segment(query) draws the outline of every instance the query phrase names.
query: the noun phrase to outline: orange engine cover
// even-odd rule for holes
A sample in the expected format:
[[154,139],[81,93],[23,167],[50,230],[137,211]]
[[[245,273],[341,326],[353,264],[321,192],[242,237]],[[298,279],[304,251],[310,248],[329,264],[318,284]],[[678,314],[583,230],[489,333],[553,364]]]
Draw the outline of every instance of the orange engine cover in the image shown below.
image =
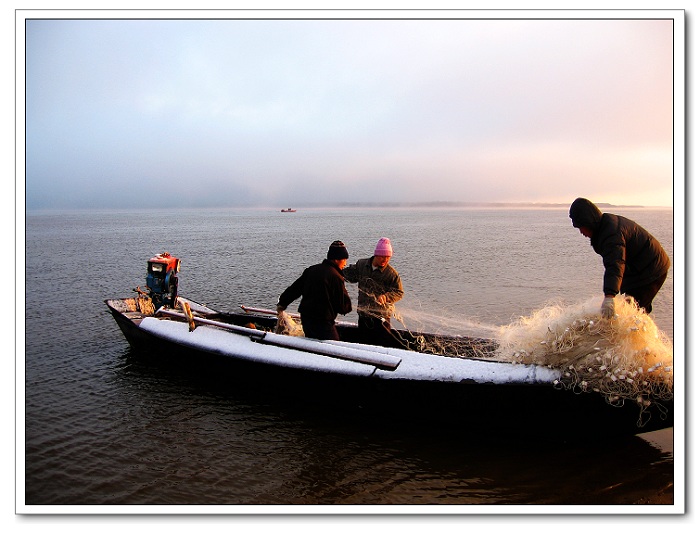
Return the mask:
[[180,260],[166,252],[164,252],[155,256],[148,260],[149,266],[149,271],[154,271],[152,265],[163,265],[166,267],[162,269],[164,273],[168,273],[172,271],[179,272]]

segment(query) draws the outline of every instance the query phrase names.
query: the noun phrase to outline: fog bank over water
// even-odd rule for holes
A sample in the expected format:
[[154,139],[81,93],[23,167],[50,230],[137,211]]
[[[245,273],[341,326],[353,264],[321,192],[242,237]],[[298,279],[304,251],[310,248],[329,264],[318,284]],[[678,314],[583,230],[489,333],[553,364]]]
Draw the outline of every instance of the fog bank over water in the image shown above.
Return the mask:
[[675,40],[684,22],[652,10],[624,12],[630,17],[610,19],[608,12],[558,12],[540,11],[537,18],[513,18],[508,11],[492,12],[492,18],[471,19],[469,10],[442,13],[447,18],[411,19],[420,13],[393,11],[395,19],[378,19],[370,12],[353,12],[366,18],[333,18],[277,19],[196,18],[197,12],[159,12],[160,19],[142,19],[144,13],[124,11],[120,19],[81,17],[79,11],[20,12],[17,62],[27,86],[18,91],[18,116],[25,117],[25,130],[17,136],[25,152],[17,186],[29,209],[107,208],[380,205],[440,203],[569,202],[579,196],[618,205],[672,205],[674,185],[683,144],[682,120],[674,120],[683,85],[682,69],[674,69],[674,60],[684,53]]

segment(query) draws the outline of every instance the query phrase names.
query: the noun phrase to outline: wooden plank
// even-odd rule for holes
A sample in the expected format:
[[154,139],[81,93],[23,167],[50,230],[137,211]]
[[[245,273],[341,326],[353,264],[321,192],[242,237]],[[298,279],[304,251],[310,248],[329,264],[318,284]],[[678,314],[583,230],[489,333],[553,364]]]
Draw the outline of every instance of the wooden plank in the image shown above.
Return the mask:
[[[401,358],[396,356],[375,351],[358,349],[326,343],[313,339],[298,337],[290,337],[268,333],[254,329],[234,325],[198,317],[192,317],[195,323],[214,326],[240,334],[249,336],[252,341],[305,352],[359,362],[390,370],[395,370],[401,362]],[[173,310],[161,308],[155,314],[176,317],[187,321],[186,315]]]

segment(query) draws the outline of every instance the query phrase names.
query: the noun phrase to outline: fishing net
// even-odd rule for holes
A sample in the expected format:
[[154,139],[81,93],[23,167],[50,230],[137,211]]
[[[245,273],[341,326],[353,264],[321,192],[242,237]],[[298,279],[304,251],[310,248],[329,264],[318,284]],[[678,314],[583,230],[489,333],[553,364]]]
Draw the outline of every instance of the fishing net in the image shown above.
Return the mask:
[[[610,405],[619,406],[630,400],[640,406],[640,417],[652,406],[657,406],[663,414],[666,410],[658,403],[673,399],[673,345],[648,314],[638,308],[634,300],[618,294],[615,298],[616,316],[612,319],[603,319],[600,312],[600,298],[596,297],[577,305],[549,305],[505,326],[491,326],[472,321],[439,317],[407,308],[400,313],[393,307],[392,320],[406,329],[394,330],[411,350],[458,358],[479,358],[515,364],[533,364],[559,370],[561,376],[552,383],[554,387],[578,393],[599,393]],[[284,312],[278,319],[278,329],[289,335],[302,336],[303,331],[300,324]],[[360,308],[360,312],[380,318],[374,309]],[[461,336],[447,331],[467,331],[470,336]],[[484,338],[473,336],[476,328],[485,334]],[[421,325],[406,326],[406,318]]]
[[138,312],[146,316],[151,316],[154,314],[155,310],[152,300],[148,297],[140,296],[133,298],[128,298],[121,300],[110,300],[109,303],[118,311],[126,313],[127,312]]
[[[449,318],[419,311],[410,307],[405,308],[400,312],[391,304],[390,309],[392,326],[397,325],[396,329],[392,328],[391,334],[396,340],[397,345],[413,351],[457,358],[491,358],[496,347],[495,341],[489,338],[494,336],[499,328],[482,324],[476,321],[462,318]],[[357,311],[374,318],[381,319],[384,314],[377,312],[376,308],[366,307],[359,307]]]
[[560,370],[561,376],[553,386],[578,392],[598,392],[612,405],[621,405],[626,401],[635,401],[643,412],[656,402],[673,399],[673,346],[667,336],[659,330],[653,320],[630,299],[618,294],[615,298],[616,316],[612,319],[602,319],[600,312],[600,298],[594,298],[582,304],[568,307],[555,305],[549,306],[500,329],[497,340],[499,347],[493,354],[493,359],[505,362],[542,365]]
[[275,331],[275,333],[292,336],[303,337],[304,333],[301,323],[285,312],[279,313]]
[[[557,388],[569,390],[575,393],[599,393],[610,405],[619,406],[630,400],[640,406],[640,425],[651,406],[656,406],[664,417],[665,409],[658,403],[673,399],[673,344],[644,310],[640,310],[634,301],[619,294],[615,299],[616,314],[613,319],[603,319],[600,312],[600,298],[596,297],[577,305],[549,305],[526,317],[522,317],[508,325],[499,327],[484,325],[474,321],[453,319],[447,321],[408,309],[403,314],[422,323],[419,327],[401,333],[413,337],[412,349],[451,357],[480,358],[514,364],[533,364],[559,370],[560,376],[552,385]],[[433,331],[462,329],[469,332],[468,338],[452,334],[420,334],[431,320]],[[472,337],[476,327],[491,338],[480,339]],[[405,326],[404,317],[395,312],[394,318]]]

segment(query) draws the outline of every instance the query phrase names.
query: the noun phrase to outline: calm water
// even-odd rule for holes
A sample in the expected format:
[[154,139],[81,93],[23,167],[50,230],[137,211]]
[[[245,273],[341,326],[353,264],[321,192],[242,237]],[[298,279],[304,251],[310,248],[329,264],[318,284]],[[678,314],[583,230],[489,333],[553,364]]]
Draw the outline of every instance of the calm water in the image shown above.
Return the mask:
[[[244,305],[273,308],[280,293],[308,266],[321,260],[332,240],[343,239],[353,260],[370,255],[379,236],[391,237],[396,253],[391,263],[400,271],[407,295],[398,306],[407,326],[487,337],[494,329],[554,301],[574,304],[601,293],[602,263],[585,239],[570,224],[566,209],[544,209],[370,209],[304,210],[288,215],[275,210],[210,210],[29,213],[26,218],[25,465],[17,470],[24,479],[27,506],[167,504],[231,505],[231,511],[242,505],[319,504],[423,504],[626,505],[645,501],[674,482],[673,430],[612,442],[559,442],[544,434],[541,442],[496,442],[487,435],[414,427],[404,424],[377,424],[298,406],[232,388],[221,374],[174,367],[131,350],[102,301],[108,298],[129,296],[137,285],[145,286],[145,260],[163,250],[182,258],[180,293],[225,311]],[[652,231],[673,259],[673,214],[671,210],[631,209],[615,211],[633,218]],[[673,270],[654,304],[655,323],[673,338]]]

